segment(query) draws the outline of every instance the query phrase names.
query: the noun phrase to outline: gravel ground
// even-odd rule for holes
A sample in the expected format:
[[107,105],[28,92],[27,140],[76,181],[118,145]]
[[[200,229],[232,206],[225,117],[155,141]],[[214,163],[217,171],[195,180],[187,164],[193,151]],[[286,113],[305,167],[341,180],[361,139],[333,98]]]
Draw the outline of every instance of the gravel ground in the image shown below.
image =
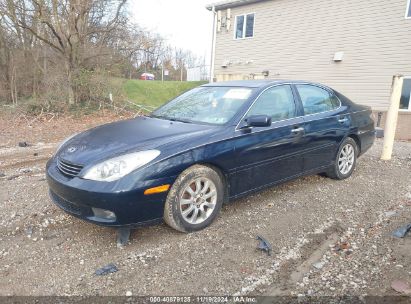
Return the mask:
[[[357,168],[352,177],[341,182],[318,176],[305,177],[235,201],[223,207],[221,214],[212,227],[196,233],[184,234],[175,231],[163,224],[133,230],[129,245],[121,249],[116,247],[115,230],[96,226],[73,218],[54,206],[49,198],[44,173],[45,162],[55,149],[57,141],[71,132],[58,121],[50,123],[46,122],[37,128],[34,136],[25,124],[19,126],[21,133],[15,130],[2,133],[0,152],[0,183],[0,295],[234,295],[391,295],[400,294],[390,286],[396,279],[411,284],[411,233],[401,240],[391,236],[392,231],[400,226],[411,222],[411,143],[396,142],[393,160],[388,162],[378,160],[383,142],[377,141],[373,148],[359,160]],[[256,235],[264,236],[273,246],[272,256],[257,250]],[[110,263],[116,264],[118,271],[104,276],[95,276],[94,271]],[[75,125],[78,130],[103,122],[96,121]],[[18,141],[29,141],[32,145],[24,148],[15,146]]]

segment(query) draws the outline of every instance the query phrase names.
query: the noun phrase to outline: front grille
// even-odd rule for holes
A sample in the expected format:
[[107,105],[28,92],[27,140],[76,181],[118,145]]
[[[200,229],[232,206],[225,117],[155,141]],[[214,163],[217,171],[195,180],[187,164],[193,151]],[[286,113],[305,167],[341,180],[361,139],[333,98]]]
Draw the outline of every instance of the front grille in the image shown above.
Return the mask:
[[82,214],[81,213],[81,208],[78,206],[70,202],[65,200],[57,195],[51,191],[50,192],[50,196],[51,196],[54,203],[67,212],[78,215]]
[[78,175],[83,168],[83,166],[82,165],[74,164],[71,163],[66,161],[59,158],[58,158],[57,162],[57,166],[60,172],[64,175],[68,177],[72,178]]

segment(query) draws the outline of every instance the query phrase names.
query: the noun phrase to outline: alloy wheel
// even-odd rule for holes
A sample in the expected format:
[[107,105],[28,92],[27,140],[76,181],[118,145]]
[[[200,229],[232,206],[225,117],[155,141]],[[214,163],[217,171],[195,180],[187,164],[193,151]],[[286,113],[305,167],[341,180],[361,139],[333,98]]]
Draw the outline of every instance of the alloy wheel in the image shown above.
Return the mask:
[[354,145],[347,143],[349,144],[344,145],[344,146],[341,150],[338,161],[338,166],[340,173],[344,175],[348,174],[351,170],[354,164],[355,154],[355,150],[353,146]]
[[180,198],[180,211],[182,216],[185,221],[191,224],[199,224],[203,222],[210,217],[214,210],[216,206],[217,200],[217,190],[215,184],[209,179],[204,177],[200,177],[192,181],[184,190]]

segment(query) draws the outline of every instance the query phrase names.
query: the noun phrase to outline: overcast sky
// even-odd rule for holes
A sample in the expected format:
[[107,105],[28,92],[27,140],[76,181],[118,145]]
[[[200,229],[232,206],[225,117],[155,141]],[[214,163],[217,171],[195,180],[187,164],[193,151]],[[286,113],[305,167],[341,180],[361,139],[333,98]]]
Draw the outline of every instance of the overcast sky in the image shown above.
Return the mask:
[[208,63],[211,51],[212,27],[212,13],[205,8],[207,4],[212,3],[217,1],[203,0],[131,0],[129,3],[132,17],[136,23],[145,28],[155,31],[168,40],[171,45],[184,48],[191,51],[200,56],[205,56]]

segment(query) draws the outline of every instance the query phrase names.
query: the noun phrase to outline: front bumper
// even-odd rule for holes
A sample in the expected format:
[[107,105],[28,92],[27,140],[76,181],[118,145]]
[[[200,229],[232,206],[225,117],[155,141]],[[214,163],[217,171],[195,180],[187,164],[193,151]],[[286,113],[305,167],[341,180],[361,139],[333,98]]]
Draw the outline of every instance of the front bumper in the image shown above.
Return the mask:
[[[50,196],[55,204],[68,213],[76,217],[99,225],[119,227],[122,226],[137,226],[157,223],[162,221],[164,205],[167,196],[167,192],[150,195],[144,195],[145,189],[165,184],[172,184],[176,177],[169,177],[153,180],[130,181],[102,182],[81,179],[80,177],[68,178],[61,174],[57,167],[54,157],[48,163],[46,169],[46,174],[50,192]],[[115,219],[109,219],[101,217],[95,215],[92,208],[97,208],[113,212],[115,215]],[[131,178],[126,175],[123,179]]]

